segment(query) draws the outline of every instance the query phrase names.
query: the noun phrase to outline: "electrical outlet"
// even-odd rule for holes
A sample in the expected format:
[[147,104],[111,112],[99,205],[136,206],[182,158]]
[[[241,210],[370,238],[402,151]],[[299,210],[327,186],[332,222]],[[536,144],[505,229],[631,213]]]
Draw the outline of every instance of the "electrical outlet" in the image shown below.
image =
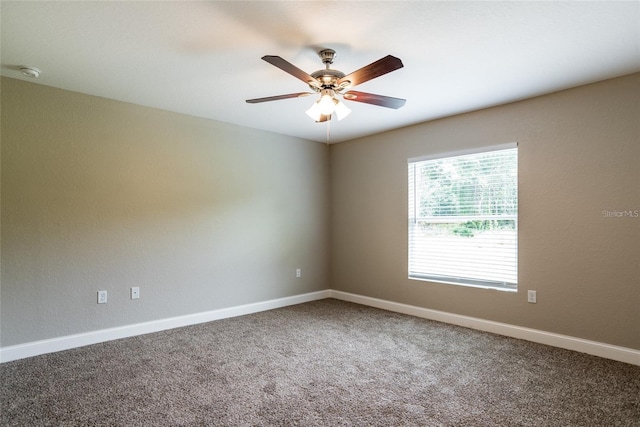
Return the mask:
[[300,278],[301,276],[301,269],[299,268],[297,269],[296,270],[296,278]]
[[138,287],[131,287],[130,292],[130,296],[132,300],[135,299],[139,299],[140,297],[140,288]]
[[537,294],[535,290],[528,290],[527,299],[528,303],[537,303]]
[[97,294],[97,303],[100,304],[106,304],[107,302],[107,292],[106,290],[104,291],[98,291]]

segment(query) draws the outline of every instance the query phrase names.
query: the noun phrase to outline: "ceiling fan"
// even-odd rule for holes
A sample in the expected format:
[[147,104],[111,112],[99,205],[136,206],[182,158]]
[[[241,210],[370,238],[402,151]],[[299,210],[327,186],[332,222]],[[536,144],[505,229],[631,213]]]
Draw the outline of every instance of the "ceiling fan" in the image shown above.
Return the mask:
[[340,95],[345,100],[365,103],[395,109],[402,107],[406,103],[405,99],[397,98],[350,90],[350,88],[403,67],[402,61],[398,58],[389,55],[347,75],[340,71],[329,68],[337,54],[333,49],[323,49],[317,53],[327,68],[308,74],[282,58],[278,56],[267,55],[262,57],[263,60],[279,68],[306,83],[313,92],[301,92],[246,100],[247,103],[259,103],[308,96],[317,93],[321,96],[306,113],[317,122],[327,122],[334,112],[340,121],[352,111],[335,96]]

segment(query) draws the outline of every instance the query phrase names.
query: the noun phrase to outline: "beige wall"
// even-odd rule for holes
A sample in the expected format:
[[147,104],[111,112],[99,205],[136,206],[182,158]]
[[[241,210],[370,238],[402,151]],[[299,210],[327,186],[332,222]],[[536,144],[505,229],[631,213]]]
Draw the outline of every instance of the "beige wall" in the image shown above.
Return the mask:
[[[439,310],[548,331],[636,349],[640,349],[640,217],[603,218],[602,210],[640,210],[640,74],[620,78],[498,107],[435,121],[331,146],[332,232],[332,283],[333,289]],[[407,158],[510,142],[519,142],[519,291],[514,293],[411,280],[407,278]],[[525,294],[528,289],[537,290],[538,304],[527,304]]]
[[[12,79],[1,78],[2,205],[1,346],[5,346],[300,294],[329,288],[329,151],[326,145],[56,89]],[[108,290],[109,304],[96,305],[96,291]],[[129,287],[140,286],[142,299],[130,301]],[[302,268],[302,278],[295,279],[295,268]]]

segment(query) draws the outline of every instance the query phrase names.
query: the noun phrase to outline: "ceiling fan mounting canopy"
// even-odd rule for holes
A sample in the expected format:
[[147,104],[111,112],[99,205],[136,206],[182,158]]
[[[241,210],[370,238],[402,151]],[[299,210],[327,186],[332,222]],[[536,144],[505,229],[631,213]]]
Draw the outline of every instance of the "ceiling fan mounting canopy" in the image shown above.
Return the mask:
[[318,54],[324,64],[327,64],[327,69],[329,64],[332,64],[334,59],[337,55],[334,49],[323,49],[318,52]]
[[[350,113],[349,109],[337,99],[335,95],[341,95],[346,100],[370,104],[389,108],[398,109],[406,103],[405,99],[391,97],[363,92],[349,91],[345,92],[345,90],[403,67],[400,59],[389,55],[347,75],[338,70],[331,69],[330,66],[337,55],[333,49],[322,49],[317,53],[326,68],[308,74],[282,58],[278,56],[267,55],[262,57],[263,60],[279,68],[304,82],[316,93],[321,94],[321,98],[306,112],[317,122],[323,122],[331,119],[331,114],[335,111],[340,119]],[[245,100],[249,103],[257,103],[308,96],[314,94],[307,92],[297,93]]]

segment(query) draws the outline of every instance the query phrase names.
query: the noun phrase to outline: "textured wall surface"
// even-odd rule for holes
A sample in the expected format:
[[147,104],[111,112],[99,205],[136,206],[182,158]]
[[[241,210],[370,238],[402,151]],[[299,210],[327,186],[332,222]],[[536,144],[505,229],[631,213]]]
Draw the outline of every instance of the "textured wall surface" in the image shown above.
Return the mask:
[[[553,332],[636,349],[640,349],[640,218],[631,216],[607,216],[602,211],[640,211],[640,74],[628,76],[507,105],[426,123],[332,146],[331,156],[332,204],[332,285],[334,289],[408,304]],[[407,279],[407,158],[511,142],[519,143],[519,287],[516,293],[412,280]],[[528,289],[537,290],[538,304],[527,304]]]
[[[11,79],[2,78],[2,99],[2,217],[1,347],[38,340],[251,303],[329,288],[329,149],[322,144],[75,93]],[[96,304],[96,291],[108,290],[108,304]],[[131,301],[128,294],[131,286],[140,286],[141,299]],[[295,279],[295,268],[302,268],[302,278]]]
[[[640,349],[640,218],[603,216],[603,211],[640,210],[640,75],[636,74],[516,103],[444,119],[327,147],[321,144],[2,78],[1,224],[0,347],[233,306],[329,288],[633,348]],[[519,142],[519,292],[513,293],[407,280],[407,158],[508,142]],[[109,290],[109,304],[96,305],[96,290]],[[526,303],[526,289],[538,290],[538,304]],[[129,287],[140,286],[142,299],[129,300]],[[295,279],[295,268],[303,268],[303,278]]]

